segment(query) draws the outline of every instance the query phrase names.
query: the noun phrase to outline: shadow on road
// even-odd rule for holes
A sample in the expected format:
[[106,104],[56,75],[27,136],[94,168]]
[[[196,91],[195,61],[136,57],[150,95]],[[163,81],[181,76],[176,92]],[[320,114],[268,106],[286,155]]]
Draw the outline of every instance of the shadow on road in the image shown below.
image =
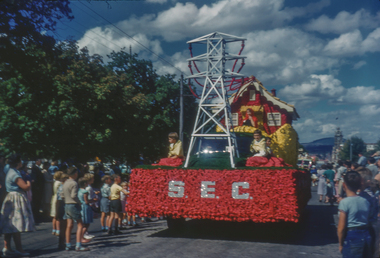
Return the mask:
[[185,226],[183,230],[177,232],[167,229],[151,235],[149,237],[172,237],[193,238],[215,240],[244,241],[288,244],[297,245],[317,246],[330,244],[338,242],[336,230],[333,215],[337,213],[337,206],[332,206],[321,204],[316,204],[307,206],[298,224],[281,222],[277,223],[230,222],[222,221],[200,220],[190,220],[185,222]]

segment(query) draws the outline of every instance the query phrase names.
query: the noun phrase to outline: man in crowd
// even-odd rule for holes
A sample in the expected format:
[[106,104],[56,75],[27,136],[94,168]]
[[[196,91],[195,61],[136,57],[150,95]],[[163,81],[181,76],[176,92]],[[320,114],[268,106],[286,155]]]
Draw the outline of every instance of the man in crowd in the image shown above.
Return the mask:
[[372,172],[372,178],[373,178],[377,175],[378,171],[378,167],[375,164],[376,160],[372,157],[369,157],[368,160],[368,164],[367,168]]
[[358,166],[366,167],[367,163],[367,158],[365,156],[364,157],[362,153],[360,153],[358,154],[359,158],[359,159],[357,163],[360,165]]
[[41,163],[41,159],[36,159],[35,162],[32,167],[32,172],[31,176],[32,180],[32,189],[31,187],[32,193],[32,209],[34,217],[37,218],[40,216],[39,212],[42,207],[42,203],[44,190],[44,180],[45,180],[40,168]]

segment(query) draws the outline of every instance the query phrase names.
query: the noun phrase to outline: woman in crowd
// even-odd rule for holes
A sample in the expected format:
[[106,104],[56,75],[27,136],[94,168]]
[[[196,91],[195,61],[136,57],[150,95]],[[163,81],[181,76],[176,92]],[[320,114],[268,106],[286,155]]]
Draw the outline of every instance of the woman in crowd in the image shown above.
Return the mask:
[[326,194],[326,183],[324,175],[324,173],[326,170],[326,166],[324,163],[321,167],[321,169],[317,170],[317,175],[319,179],[317,194],[320,195],[319,202],[322,202],[323,200],[323,196],[327,195]]
[[54,183],[53,177],[54,179],[53,174],[51,174],[48,170],[50,167],[50,163],[48,162],[44,162],[43,167],[42,173],[44,177],[44,183],[45,181],[44,188],[44,192],[43,209],[46,215],[50,214],[49,212],[50,208],[50,204],[53,194],[53,181]]
[[[29,191],[31,186],[30,181],[25,182],[18,170],[22,167],[21,155],[13,154],[8,161],[10,168],[6,176],[5,183],[6,189],[8,193],[5,199],[1,210],[2,222],[2,231],[4,235],[4,247],[2,251],[4,256],[12,255],[19,256],[29,256],[29,254],[23,250],[21,240],[21,232],[27,232],[34,231],[34,220],[30,203],[25,192]],[[12,250],[11,245],[12,236],[15,244],[15,250]]]

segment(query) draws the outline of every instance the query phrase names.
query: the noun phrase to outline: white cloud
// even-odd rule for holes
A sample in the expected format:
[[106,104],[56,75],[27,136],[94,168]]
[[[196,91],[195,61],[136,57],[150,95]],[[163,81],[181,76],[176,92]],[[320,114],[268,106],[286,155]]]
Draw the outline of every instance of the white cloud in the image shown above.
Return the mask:
[[142,34],[137,34],[132,37],[136,40],[133,40],[126,36],[122,37],[112,29],[108,27],[102,28],[96,27],[87,31],[82,38],[78,40],[78,44],[81,48],[83,47],[87,47],[91,54],[98,54],[104,57],[108,54],[113,50],[117,52],[122,48],[126,48],[128,52],[130,45],[132,48],[133,53],[144,53],[145,57],[154,59],[157,56],[153,55],[147,56],[144,46],[159,55],[163,54],[163,51],[161,47],[161,43],[158,39],[153,40],[149,39],[146,35]]
[[329,1],[325,0],[302,7],[284,8],[284,0],[253,0],[249,1],[243,0],[228,0],[215,2],[209,5],[205,4],[199,8],[194,4],[190,2],[184,3],[177,3],[172,7],[155,15],[145,15],[141,17],[133,17],[118,24],[122,29],[131,33],[135,34],[141,31],[150,36],[158,36],[169,42],[183,40],[190,37],[195,37],[215,31],[219,31],[236,35],[244,33],[251,30],[270,29],[283,26],[296,17],[307,15],[305,14],[316,12],[329,5]]
[[[283,26],[296,17],[301,17],[321,10],[330,4],[330,0],[324,0],[301,7],[286,8],[283,0],[227,0],[204,5],[199,7],[190,2],[184,3],[177,3],[170,8],[157,14],[147,14],[140,17],[134,16],[116,24],[122,29],[145,45],[158,54],[162,55],[161,43],[153,40],[162,39],[169,42],[189,39],[210,33],[214,31],[218,31],[247,37],[246,48],[243,54],[247,55],[246,65],[242,72],[248,75],[255,75],[267,85],[281,84],[302,82],[310,74],[336,67],[339,62],[336,58],[320,55],[326,42],[301,30]],[[116,50],[120,49],[115,44],[128,47],[132,44],[133,51],[142,57],[156,60],[155,56],[148,53],[140,52],[143,48],[109,25],[103,28],[96,28],[89,30],[79,42],[81,46],[88,46],[91,53],[97,53],[104,56],[110,52],[104,45]],[[85,37],[94,36],[94,31],[106,39],[97,39],[98,43],[92,41]],[[186,60],[190,55],[183,54],[182,64],[176,66],[186,67],[184,71],[188,71]],[[174,56],[166,57],[170,63],[177,62]],[[172,68],[159,67],[159,71],[172,70]],[[163,63],[161,65],[168,66]]]
[[334,56],[349,56],[353,55],[362,54],[362,52],[361,45],[363,40],[361,32],[359,30],[355,30],[352,32],[346,33],[341,35],[337,38],[330,41],[326,46],[324,50],[327,54]]
[[[299,110],[301,118],[297,121],[294,122],[293,126],[297,132],[300,138],[300,142],[305,143],[311,142],[318,139],[328,137],[334,137],[336,128],[339,127],[343,133],[343,137],[347,139],[355,135],[361,138],[366,142],[374,142],[378,140],[380,136],[380,134],[376,128],[380,123],[373,119],[373,113],[369,114],[372,110],[378,115],[380,112],[379,107],[364,107],[362,108],[351,110],[340,110],[328,112],[312,112],[307,115],[303,116],[303,110]],[[369,115],[363,115],[363,112]],[[310,117],[305,119],[301,117]]]
[[305,81],[299,84],[288,85],[279,90],[278,96],[282,98],[290,103],[294,104],[298,107],[307,107],[319,105],[319,101],[327,100],[329,104],[349,105],[353,104],[362,105],[376,104],[380,103],[380,90],[375,88],[374,86],[359,86],[348,88],[344,87],[341,82],[332,75],[317,75],[313,74]]
[[355,86],[357,87],[352,87],[347,89],[346,93],[337,99],[337,101],[341,103],[358,104],[376,104],[380,103],[380,90],[375,89],[375,87],[371,86],[366,87],[364,86]]
[[346,33],[339,36],[339,37],[332,40],[325,46],[324,51],[327,55],[334,56],[351,56],[362,55],[367,52],[380,52],[380,28],[377,28],[368,35],[366,39],[363,40],[362,33],[357,29],[351,32]]
[[333,20],[325,15],[323,15],[316,19],[312,19],[305,27],[307,29],[313,31],[317,31],[321,33],[334,33],[338,34],[347,33],[360,28],[372,29],[376,28],[380,26],[380,11],[375,15],[371,15],[371,13],[363,9],[361,9],[352,14],[351,14],[346,11],[340,11]]
[[370,33],[367,38],[363,41],[362,45],[365,52],[376,52],[380,51],[380,28],[377,28],[377,29]]
[[344,94],[346,90],[342,85],[340,81],[336,79],[331,75],[314,75],[309,76],[309,80],[299,84],[288,85],[279,91],[279,96],[282,97],[292,103],[297,104],[298,108],[300,106],[304,107],[305,106],[316,105],[321,100],[326,100],[336,99]]
[[376,116],[380,114],[380,107],[377,105],[365,105],[361,107],[360,106],[359,112],[361,115],[373,117],[374,116]]
[[157,3],[162,4],[167,2],[167,0],[146,0],[146,2],[155,3]]
[[354,70],[358,70],[359,69],[363,66],[367,64],[367,62],[362,60],[362,61],[357,62],[353,67],[352,69]]

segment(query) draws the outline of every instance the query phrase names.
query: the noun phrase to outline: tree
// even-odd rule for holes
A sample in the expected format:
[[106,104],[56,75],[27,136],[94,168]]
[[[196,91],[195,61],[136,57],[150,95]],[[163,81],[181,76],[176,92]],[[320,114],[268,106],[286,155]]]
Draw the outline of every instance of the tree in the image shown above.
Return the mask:
[[54,92],[52,88],[54,74],[59,71],[61,67],[52,65],[59,54],[55,48],[55,39],[44,32],[49,31],[54,31],[57,20],[65,17],[72,18],[68,0],[56,1],[47,1],[39,0],[31,1],[23,0],[17,1],[5,0],[0,2],[0,50],[0,114],[1,118],[0,127],[1,150],[6,153],[17,151],[36,155],[40,152],[39,143],[40,136],[43,132],[41,125],[48,123],[49,117],[45,116],[47,106],[43,104],[45,99],[53,96]]
[[[131,56],[123,51],[111,53],[112,62],[108,65],[104,64],[101,57],[97,55],[89,55],[87,49],[79,49],[75,41],[56,44],[54,38],[43,33],[44,30],[54,30],[55,20],[64,17],[71,18],[67,1],[10,1],[4,1],[9,4],[0,10],[5,16],[0,16],[0,21],[6,25],[3,31],[7,37],[0,37],[2,44],[0,48],[0,131],[1,151],[7,153],[14,151],[33,157],[37,155],[48,158],[64,158],[73,157],[84,161],[97,156],[102,157],[124,158],[130,161],[137,160],[140,153],[153,159],[167,155],[167,134],[171,131],[178,131],[179,105],[179,83],[173,75],[158,75],[150,61],[137,59],[137,55]],[[190,131],[195,111],[194,98],[185,98],[185,125]]]
[[366,151],[366,147],[364,142],[360,137],[354,136],[347,140],[346,140],[342,149],[339,154],[339,158],[342,160],[350,160],[350,147],[352,143],[352,161],[355,162],[359,159],[358,154],[360,153],[364,154]]
[[[128,78],[127,83],[133,85],[139,93],[143,94],[147,99],[149,103],[145,110],[135,114],[136,125],[128,131],[135,136],[128,141],[125,141],[126,145],[133,152],[128,155],[135,155],[141,153],[153,159],[167,155],[167,136],[169,132],[174,131],[178,132],[179,122],[179,81],[175,81],[174,75],[168,75],[159,76],[154,69],[151,61],[137,59],[137,54],[131,55],[124,51],[112,52],[109,57],[113,60],[109,63],[109,67],[119,75],[124,75]],[[184,98],[184,124],[187,131],[191,132],[193,122],[196,110],[194,98]],[[190,94],[190,90],[186,86],[183,93]],[[122,135],[117,136],[122,138]]]

